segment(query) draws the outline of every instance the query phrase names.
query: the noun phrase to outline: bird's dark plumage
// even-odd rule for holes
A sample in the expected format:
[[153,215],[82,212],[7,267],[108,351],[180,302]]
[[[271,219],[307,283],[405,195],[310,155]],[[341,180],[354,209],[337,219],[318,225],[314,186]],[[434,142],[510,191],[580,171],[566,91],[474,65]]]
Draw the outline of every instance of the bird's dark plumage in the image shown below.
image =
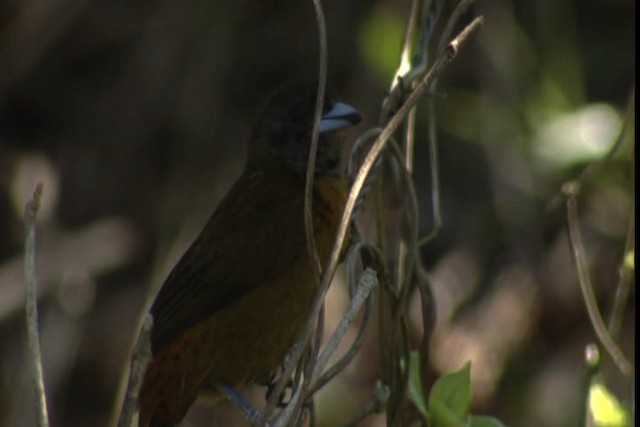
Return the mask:
[[[159,425],[174,425],[182,419],[201,389],[220,383],[232,386],[242,383],[265,379],[279,364],[295,341],[309,313],[316,290],[314,267],[309,258],[304,229],[304,186],[315,107],[316,85],[309,83],[293,83],[278,90],[266,105],[252,133],[245,171],[220,204],[198,237],[178,262],[161,288],[150,310],[154,318],[152,337],[153,360],[146,373],[140,397],[140,426]],[[339,136],[335,131],[359,122],[359,116],[353,108],[339,102],[330,89],[325,97],[313,190],[313,227],[320,258],[324,263],[330,254],[345,199],[345,184],[339,170],[341,146]]]

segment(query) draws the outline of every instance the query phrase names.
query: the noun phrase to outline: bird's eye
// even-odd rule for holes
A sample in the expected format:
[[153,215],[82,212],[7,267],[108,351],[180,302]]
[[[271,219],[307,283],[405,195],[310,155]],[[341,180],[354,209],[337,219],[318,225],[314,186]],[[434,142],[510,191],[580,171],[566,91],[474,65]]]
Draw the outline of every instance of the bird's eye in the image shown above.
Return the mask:
[[323,106],[323,113],[330,111],[334,103],[326,99],[325,100]]

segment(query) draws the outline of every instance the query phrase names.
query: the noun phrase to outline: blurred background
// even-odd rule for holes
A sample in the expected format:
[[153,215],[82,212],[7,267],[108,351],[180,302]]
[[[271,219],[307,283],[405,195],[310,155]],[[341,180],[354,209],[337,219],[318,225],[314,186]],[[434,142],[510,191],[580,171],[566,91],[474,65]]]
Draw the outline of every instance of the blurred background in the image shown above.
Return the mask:
[[[242,169],[251,126],[268,94],[285,81],[317,76],[316,22],[311,1],[166,0],[126,1],[53,0],[48,2],[0,0],[0,426],[35,426],[35,413],[26,355],[22,263],[24,206],[39,180],[44,183],[43,204],[39,214],[37,267],[45,380],[52,426],[107,426],[118,399],[117,392],[142,312],[174,263],[196,235]],[[438,319],[430,357],[434,376],[472,362],[473,413],[491,414],[511,426],[571,426],[580,420],[586,374],[585,347],[596,340],[581,297],[566,232],[566,208],[558,197],[562,183],[576,176],[588,163],[603,157],[619,133],[635,77],[635,2],[631,0],[538,1],[480,0],[462,22],[484,14],[485,24],[439,81],[436,98],[444,226],[437,239],[423,249],[424,262],[433,277]],[[358,107],[366,120],[350,133],[350,140],[375,123],[396,67],[411,2],[395,0],[326,0],[330,82],[346,101]],[[634,123],[620,151],[581,189],[579,212],[594,288],[605,320],[609,319],[629,231],[634,240]],[[367,399],[379,374],[373,334],[367,350],[318,398],[318,418],[321,426],[336,426]],[[421,227],[427,234],[432,223],[425,109],[418,106],[414,177],[421,208]],[[632,403],[633,380],[622,376],[604,353],[600,377],[623,405]],[[617,338],[626,357],[635,360],[635,291],[632,286]],[[212,425],[232,410],[194,406],[183,426]],[[328,325],[334,325],[349,301],[339,279],[328,296]],[[373,416],[361,425],[383,426],[385,417]],[[447,17],[455,5],[445,1],[443,17]]]

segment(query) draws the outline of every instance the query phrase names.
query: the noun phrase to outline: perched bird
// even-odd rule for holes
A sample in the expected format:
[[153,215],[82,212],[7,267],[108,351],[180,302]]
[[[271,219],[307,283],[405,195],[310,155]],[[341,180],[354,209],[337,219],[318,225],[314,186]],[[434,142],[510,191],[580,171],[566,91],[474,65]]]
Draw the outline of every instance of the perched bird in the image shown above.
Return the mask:
[[[150,310],[154,320],[151,340],[153,358],[146,372],[139,397],[139,427],[173,426],[180,422],[199,394],[222,384],[230,387],[253,382],[264,382],[275,371],[297,339],[310,312],[316,292],[315,265],[310,258],[304,229],[304,202],[306,173],[314,118],[317,88],[313,83],[295,82],[282,87],[268,101],[252,133],[244,172],[219,205],[200,234],[172,270],[160,290]],[[341,172],[340,157],[342,146],[339,130],[358,123],[361,117],[354,108],[338,101],[334,92],[327,89],[319,129],[319,139],[313,189],[313,229],[320,261],[326,265],[345,203],[346,185]]]

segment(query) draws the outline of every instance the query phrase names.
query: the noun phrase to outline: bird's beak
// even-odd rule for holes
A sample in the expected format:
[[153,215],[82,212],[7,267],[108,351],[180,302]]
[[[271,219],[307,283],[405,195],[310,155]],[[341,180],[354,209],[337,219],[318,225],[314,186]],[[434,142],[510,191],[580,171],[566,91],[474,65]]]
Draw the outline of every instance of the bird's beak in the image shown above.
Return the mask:
[[347,104],[339,102],[336,102],[329,111],[322,116],[319,125],[319,132],[320,134],[345,128],[358,124],[362,118],[359,112],[353,107]]

